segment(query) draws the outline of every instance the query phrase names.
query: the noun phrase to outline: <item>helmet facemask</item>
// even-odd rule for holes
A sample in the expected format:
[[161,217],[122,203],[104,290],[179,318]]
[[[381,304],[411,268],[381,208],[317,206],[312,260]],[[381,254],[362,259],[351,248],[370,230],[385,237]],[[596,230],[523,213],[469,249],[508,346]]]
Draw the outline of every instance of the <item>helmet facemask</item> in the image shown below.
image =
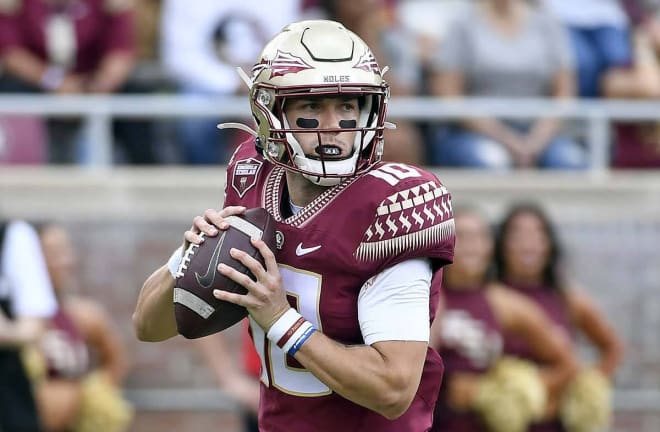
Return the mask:
[[[347,86],[335,85],[279,89],[257,84],[254,89],[253,106],[261,112],[262,116],[255,116],[268,120],[268,135],[262,143],[264,156],[275,164],[300,173],[315,184],[330,186],[338,183],[344,178],[355,176],[366,171],[382,158],[386,92],[387,86]],[[335,127],[319,128],[318,121],[313,120],[304,125],[290,126],[298,119],[289,119],[286,114],[287,103],[295,98],[311,99],[318,98],[357,98],[359,102],[359,115],[357,120],[342,120]],[[355,132],[351,153],[341,158],[336,158],[324,152],[322,134]],[[300,143],[294,134],[300,137],[303,133],[316,135],[316,154],[305,154]],[[264,125],[260,125],[259,130],[265,130]]]

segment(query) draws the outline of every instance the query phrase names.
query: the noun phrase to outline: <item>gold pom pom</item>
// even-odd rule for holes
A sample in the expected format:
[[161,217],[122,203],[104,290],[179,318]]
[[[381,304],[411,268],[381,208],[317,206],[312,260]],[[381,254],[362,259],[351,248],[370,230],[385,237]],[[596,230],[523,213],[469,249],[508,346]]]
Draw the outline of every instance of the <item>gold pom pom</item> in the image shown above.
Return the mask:
[[122,396],[120,391],[103,372],[94,372],[86,376],[82,383],[82,401],[74,427],[74,432],[121,432],[126,431],[133,417],[133,408]]
[[563,424],[569,432],[593,432],[607,429],[611,421],[612,405],[612,389],[609,381],[597,368],[590,368],[580,372],[570,384],[562,396],[560,408],[560,417]]
[[27,375],[31,382],[36,385],[44,379],[46,378],[47,372],[47,363],[41,351],[35,345],[28,345],[23,348],[20,353],[22,362]]
[[540,419],[544,413],[547,397],[545,386],[541,380],[537,369],[532,363],[512,358],[505,357],[499,360],[482,379],[472,408],[480,414],[485,424],[491,432],[524,432],[530,423]]

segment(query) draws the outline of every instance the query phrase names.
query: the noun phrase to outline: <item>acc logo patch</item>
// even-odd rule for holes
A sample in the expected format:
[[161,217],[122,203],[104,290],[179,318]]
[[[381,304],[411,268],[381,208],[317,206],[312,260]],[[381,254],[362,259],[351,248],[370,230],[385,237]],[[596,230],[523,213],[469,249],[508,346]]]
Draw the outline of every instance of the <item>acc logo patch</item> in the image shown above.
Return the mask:
[[240,160],[236,162],[232,179],[232,187],[238,194],[241,199],[248,190],[255,186],[258,173],[262,166],[263,162],[253,158],[247,158],[249,159]]

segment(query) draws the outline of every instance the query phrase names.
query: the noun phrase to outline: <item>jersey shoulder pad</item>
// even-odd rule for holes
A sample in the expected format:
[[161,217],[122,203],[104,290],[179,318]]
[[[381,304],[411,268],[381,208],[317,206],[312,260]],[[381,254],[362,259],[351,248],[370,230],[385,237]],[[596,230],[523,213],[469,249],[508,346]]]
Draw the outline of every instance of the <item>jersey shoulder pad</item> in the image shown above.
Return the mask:
[[238,205],[238,203],[245,195],[250,190],[255,187],[265,168],[268,163],[264,160],[263,156],[256,151],[254,139],[252,138],[239,145],[233,154],[227,167],[227,177],[225,193],[225,205]]
[[385,260],[392,264],[408,259],[422,257],[450,259],[453,255],[454,237],[453,213],[450,193],[434,174],[422,169],[399,163],[384,163],[379,165],[364,175],[362,187],[364,196],[369,196],[370,205],[365,207],[365,211],[370,211],[371,215],[366,218],[371,221],[364,233],[355,254],[356,260]]

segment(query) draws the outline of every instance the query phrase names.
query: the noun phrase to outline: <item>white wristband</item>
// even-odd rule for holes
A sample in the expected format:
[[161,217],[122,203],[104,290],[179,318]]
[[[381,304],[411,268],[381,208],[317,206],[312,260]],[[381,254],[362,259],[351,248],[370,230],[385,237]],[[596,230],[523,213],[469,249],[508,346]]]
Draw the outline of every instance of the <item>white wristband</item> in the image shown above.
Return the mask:
[[181,275],[179,271],[180,269],[180,265],[183,258],[182,247],[181,246],[175,250],[169,259],[167,263],[168,269],[174,279]]
[[289,347],[296,341],[297,337],[293,337],[301,327],[308,327],[304,324],[307,323],[311,326],[295,309],[290,308],[272,325],[267,334],[268,339],[282,348],[290,341]]

